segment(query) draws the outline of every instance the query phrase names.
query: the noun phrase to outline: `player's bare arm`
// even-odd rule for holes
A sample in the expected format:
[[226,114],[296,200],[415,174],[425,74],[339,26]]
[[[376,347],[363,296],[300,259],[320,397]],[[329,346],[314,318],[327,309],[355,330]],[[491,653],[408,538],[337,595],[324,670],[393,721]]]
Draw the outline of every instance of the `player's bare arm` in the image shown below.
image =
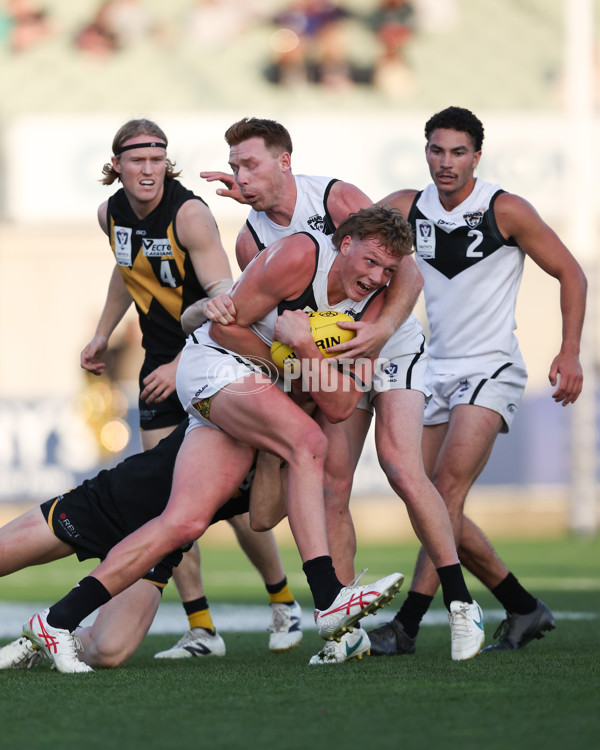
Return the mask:
[[[295,353],[300,369],[298,373],[303,391],[310,394],[311,398],[329,422],[336,423],[347,419],[353,412],[364,391],[368,389],[372,378],[373,370],[373,361],[364,357],[358,367],[350,366],[350,361],[338,369],[338,363],[325,358],[311,335],[309,318],[307,314],[300,310],[288,311],[283,312],[278,318],[275,329],[275,338],[291,347]],[[381,294],[371,303],[368,312],[375,316],[383,301]]]
[[337,181],[332,186],[327,199],[326,206],[333,222],[336,227],[346,218],[352,213],[372,205],[372,200],[361,190],[353,184],[341,181]]
[[[237,312],[235,324],[223,325],[215,322],[211,323],[211,336],[223,346],[246,356],[257,356],[255,340],[259,339],[249,328],[251,324],[261,319],[284,299],[294,299],[301,294],[311,281],[316,260],[315,247],[311,239],[304,235],[292,235],[274,243],[257,256],[241,276],[231,294],[231,298]],[[266,348],[268,358],[270,351]],[[248,348],[243,345],[244,340]]]
[[356,330],[356,337],[347,342],[339,344],[327,350],[329,354],[346,357],[352,359],[362,357],[375,357],[393,333],[407,318],[413,310],[423,286],[423,277],[414,260],[409,256],[404,256],[390,281],[389,288],[384,304],[377,319],[370,323],[363,320],[355,322],[341,322],[339,327]]
[[178,212],[175,223],[177,234],[183,246],[187,248],[197,277],[204,288],[210,291],[211,286],[220,281],[227,280],[231,286],[232,273],[228,258],[222,244],[217,226],[210,210],[205,204],[198,200],[190,200],[183,203]]
[[562,339],[560,351],[551,364],[549,375],[550,384],[557,387],[553,395],[555,401],[565,406],[576,401],[582,389],[583,375],[579,358],[581,335],[585,312],[587,281],[581,266],[553,230],[544,222],[531,204],[516,195],[505,193],[498,197],[495,204],[495,213],[499,230],[504,237],[514,239],[523,250],[544,271],[558,280],[560,285],[560,303],[562,319]]
[[105,304],[94,335],[91,340],[82,351],[80,357],[81,367],[97,375],[101,375],[105,369],[103,358],[106,352],[111,334],[127,312],[133,300],[127,288],[117,265],[115,265],[109,284]]
[[[338,356],[343,355],[349,358],[368,357],[376,356],[392,334],[407,318],[413,310],[423,286],[423,278],[414,260],[409,257],[404,257],[390,282],[390,293],[386,295],[386,302],[378,318],[371,325],[362,321],[355,323],[342,323],[341,327],[358,331],[356,337],[350,341],[338,345],[329,349],[327,353]],[[394,192],[378,202],[378,205],[391,205],[407,217],[417,190],[402,190]]]
[[183,204],[177,213],[176,222],[176,229],[179,239],[188,250],[197,277],[209,296],[190,305],[182,314],[180,322],[183,330],[188,334],[197,328],[207,319],[203,311],[209,298],[222,293],[231,288],[232,276],[229,261],[222,245],[217,226],[208,206],[197,200],[190,200]]

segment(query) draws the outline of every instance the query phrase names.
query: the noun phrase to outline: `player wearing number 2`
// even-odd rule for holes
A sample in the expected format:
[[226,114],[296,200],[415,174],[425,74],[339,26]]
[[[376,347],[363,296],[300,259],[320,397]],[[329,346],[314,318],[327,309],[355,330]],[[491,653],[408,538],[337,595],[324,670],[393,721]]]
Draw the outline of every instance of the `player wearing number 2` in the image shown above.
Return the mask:
[[[499,642],[483,650],[510,650],[520,648],[555,626],[550,609],[524,589],[500,559],[481,531],[462,513],[467,493],[487,462],[498,432],[508,432],[521,399],[528,374],[514,333],[516,301],[526,255],[560,283],[563,343],[548,372],[554,400],[564,406],[577,400],[583,384],[578,352],[585,310],[586,280],[582,270],[564,244],[527,201],[473,175],[481,157],[483,126],[475,115],[464,108],[450,107],[434,115],[425,125],[426,156],[433,182],[422,191],[400,190],[382,199],[381,203],[394,205],[407,217],[415,233],[416,259],[424,278],[424,295],[430,327],[428,385],[434,395],[426,407],[422,445],[425,468],[448,506],[462,563],[488,587],[508,612]],[[414,652],[419,624],[437,589],[438,579],[433,566],[421,548],[412,585],[403,607],[393,621],[370,633],[373,653],[389,655]]]

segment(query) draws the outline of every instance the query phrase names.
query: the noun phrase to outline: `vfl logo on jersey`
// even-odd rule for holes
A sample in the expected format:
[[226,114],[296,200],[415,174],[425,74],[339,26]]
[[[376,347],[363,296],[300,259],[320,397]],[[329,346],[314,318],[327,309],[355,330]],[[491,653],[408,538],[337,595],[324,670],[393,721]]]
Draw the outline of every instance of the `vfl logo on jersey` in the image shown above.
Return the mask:
[[434,225],[431,221],[420,219],[416,219],[416,248],[417,252],[422,258],[426,260],[435,258],[436,241]]
[[398,372],[398,366],[394,363],[389,363],[384,369],[385,374],[386,374],[391,382],[396,382],[396,376]]
[[117,264],[123,266],[132,266],[132,247],[131,243],[132,229],[127,227],[114,226],[114,250]]
[[466,223],[472,230],[481,224],[483,217],[483,211],[475,211],[473,212],[468,212],[463,215],[463,217]]
[[170,242],[167,238],[160,239],[144,238],[142,242],[143,253],[145,257],[173,257],[173,254]]
[[307,220],[307,223],[311,229],[324,233],[325,227],[325,218],[319,215],[314,215]]

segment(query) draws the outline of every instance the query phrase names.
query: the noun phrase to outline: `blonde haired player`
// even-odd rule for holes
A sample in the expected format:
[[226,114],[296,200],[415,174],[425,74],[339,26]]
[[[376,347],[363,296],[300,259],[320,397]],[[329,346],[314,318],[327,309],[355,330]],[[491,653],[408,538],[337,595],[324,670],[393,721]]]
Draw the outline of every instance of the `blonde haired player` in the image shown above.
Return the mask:
[[[337,578],[329,555],[323,501],[323,466],[327,448],[326,437],[313,420],[259,371],[252,359],[267,361],[274,336],[293,347],[301,359],[323,359],[309,331],[304,301],[314,298],[319,308],[324,295],[329,309],[338,306],[360,313],[367,307],[377,314],[376,304],[384,299],[378,291],[384,288],[405,254],[411,253],[411,234],[398,212],[374,206],[349,217],[337,230],[337,253],[324,236],[294,235],[270,247],[250,264],[231,293],[239,315],[235,325],[206,324],[191,335],[181,355],[177,378],[178,394],[190,416],[190,424],[176,461],[171,496],[164,512],[113,547],[103,562],[70,593],[46,611],[33,615],[25,626],[23,634],[52,657],[48,640],[67,650],[79,621],[133,583],[169,551],[202,536],[215,512],[229,498],[246,473],[257,449],[275,453],[288,463],[287,513],[315,604],[315,620],[319,634],[327,640],[339,638],[361,618],[390,600],[399,589],[404,576],[396,572],[372,584],[343,586]],[[354,408],[362,393],[352,374],[328,368],[326,390],[319,377],[310,378],[310,395],[331,421],[344,419]],[[198,466],[219,466],[219,474],[203,473],[199,483]]]

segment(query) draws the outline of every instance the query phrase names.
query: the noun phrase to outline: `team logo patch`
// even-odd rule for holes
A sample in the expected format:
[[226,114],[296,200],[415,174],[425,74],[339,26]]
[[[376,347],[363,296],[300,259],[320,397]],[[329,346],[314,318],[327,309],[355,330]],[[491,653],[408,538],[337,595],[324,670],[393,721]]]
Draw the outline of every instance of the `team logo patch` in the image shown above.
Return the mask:
[[309,218],[307,222],[310,228],[316,231],[324,232],[325,226],[325,221],[324,217],[317,214]]
[[132,247],[131,240],[132,232],[131,228],[126,227],[114,226],[114,247],[115,257],[118,265],[131,267],[132,262]]
[[210,407],[212,399],[212,396],[201,400],[193,404],[193,408],[197,410],[200,415],[205,419],[210,421]]
[[467,225],[471,228],[475,228],[481,224],[483,217],[483,211],[476,211],[474,212],[468,212],[463,215],[463,217]]
[[415,236],[417,253],[425,260],[430,260],[435,258],[436,250],[436,241],[434,225],[431,221],[421,219],[417,219]]
[[143,253],[145,257],[173,257],[173,254],[170,242],[167,238],[161,239],[144,238],[142,241]]

